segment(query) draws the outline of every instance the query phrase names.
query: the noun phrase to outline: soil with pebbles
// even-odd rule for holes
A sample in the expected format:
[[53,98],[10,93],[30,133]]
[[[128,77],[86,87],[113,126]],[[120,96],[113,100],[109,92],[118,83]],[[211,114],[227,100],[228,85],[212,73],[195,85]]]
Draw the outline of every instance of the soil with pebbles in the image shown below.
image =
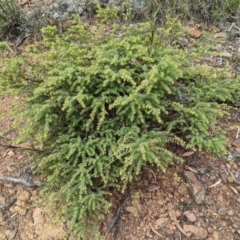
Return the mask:
[[[227,134],[231,143],[230,155],[220,158],[214,158],[206,152],[187,153],[179,152],[185,159],[185,163],[181,165],[171,166],[165,174],[158,172],[153,168],[145,169],[139,180],[129,185],[128,189],[124,195],[113,190],[110,200],[112,207],[110,212],[99,226],[103,236],[107,231],[108,225],[112,220],[120,206],[122,206],[120,217],[105,239],[124,240],[193,240],[197,239],[220,240],[240,240],[240,134],[237,134],[237,127]],[[53,223],[48,213],[44,211],[38,201],[47,196],[39,196],[39,188],[31,188],[21,185],[8,182],[0,181],[0,240],[14,239],[19,240],[33,240],[37,239],[50,240],[58,239],[62,240],[73,239],[66,234],[68,229],[67,225]],[[11,125],[15,116],[7,115],[0,122],[0,175],[33,180],[37,180],[37,176],[33,176],[27,153],[21,149],[8,146],[1,146],[8,143],[7,139],[12,139],[16,136]],[[206,64],[214,66],[224,66],[227,60],[231,63],[232,73],[237,76],[240,71],[239,63],[240,55],[240,44],[239,23],[235,21],[235,26],[230,23],[222,23],[215,34],[222,32],[226,34],[212,35],[219,40],[215,50],[221,55],[214,55],[203,60]],[[19,102],[22,98],[10,97],[0,97],[0,113],[8,113],[12,104]],[[228,124],[240,127],[240,113],[236,111],[231,113],[231,120]],[[185,38],[184,47],[190,47],[202,39]],[[37,1],[22,1],[25,7]],[[50,1],[46,0],[48,6]],[[125,200],[130,194],[130,198]]]

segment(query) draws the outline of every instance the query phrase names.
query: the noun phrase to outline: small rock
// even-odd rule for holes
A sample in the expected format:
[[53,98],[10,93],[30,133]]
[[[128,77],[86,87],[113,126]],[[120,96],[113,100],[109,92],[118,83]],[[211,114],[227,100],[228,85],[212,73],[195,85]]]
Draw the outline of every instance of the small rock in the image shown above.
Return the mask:
[[127,209],[125,210],[133,214],[136,214],[137,211],[135,207],[131,206],[128,206],[124,209]]
[[5,234],[0,232],[0,240],[5,240],[5,236],[7,236]]
[[187,211],[185,212],[184,213],[184,214],[190,222],[195,222],[196,221],[196,217],[192,212],[188,211]]
[[174,209],[174,205],[172,203],[168,203],[167,206],[168,211],[170,211]]
[[28,202],[31,196],[31,194],[27,191],[22,192],[18,197],[18,201],[19,200],[23,201]]
[[163,228],[164,227],[168,224],[169,220],[169,218],[160,218],[156,220],[154,224],[154,228],[157,229]]
[[5,232],[5,236],[6,235],[8,240],[14,239],[16,235],[17,231],[18,230],[14,230],[12,231],[8,230]]
[[227,214],[227,212],[226,208],[219,208],[218,210],[218,214],[223,216]]
[[188,190],[186,186],[184,185],[186,184],[181,184],[178,188],[178,190],[177,190],[179,194],[184,195],[186,195],[188,192]]
[[185,232],[189,232],[193,233],[196,239],[206,239],[206,238],[208,235],[208,233],[206,229],[202,227],[197,227],[193,225],[183,225],[183,228]]
[[25,216],[27,212],[27,210],[18,206],[14,206],[16,207],[14,208],[16,212],[18,212],[20,215]]
[[234,214],[233,210],[229,210],[228,213],[228,215],[232,216]]
[[228,176],[227,178],[229,183],[233,183],[234,181],[232,176]]
[[24,201],[22,201],[18,199],[16,202],[16,205],[20,207],[25,207],[27,203]]
[[217,199],[219,202],[223,202],[223,196],[219,194],[217,197]]
[[6,202],[4,197],[0,195],[0,205],[5,205]]
[[35,210],[34,208],[33,215],[34,225],[39,224],[43,224],[45,221],[45,219],[41,208],[36,208]]
[[211,237],[212,237],[213,240],[219,240],[223,238],[220,238],[220,234],[216,231],[214,231]]
[[197,204],[201,204],[204,201],[205,197],[205,191],[206,191],[203,185],[192,172],[188,171],[184,171],[184,174],[190,186],[191,192],[195,201]]

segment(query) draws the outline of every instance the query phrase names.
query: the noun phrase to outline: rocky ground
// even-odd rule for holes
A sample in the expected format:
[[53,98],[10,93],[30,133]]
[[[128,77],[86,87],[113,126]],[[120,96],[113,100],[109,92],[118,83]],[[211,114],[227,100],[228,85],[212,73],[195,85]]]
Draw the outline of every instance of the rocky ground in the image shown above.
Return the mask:
[[[124,195],[114,191],[111,197],[112,207],[110,212],[99,226],[105,239],[124,240],[192,240],[197,239],[220,240],[240,240],[240,113],[239,109],[231,112],[229,120],[224,120],[229,126],[235,126],[232,131],[228,133],[229,140],[231,144],[229,156],[224,156],[220,158],[215,158],[205,152],[177,152],[186,159],[184,164],[173,166],[164,174],[151,167],[147,168],[138,181],[131,184]],[[28,187],[21,184],[15,184],[8,181],[0,181],[0,240],[30,240],[41,239],[45,240],[66,239],[71,239],[67,232],[67,225],[54,223],[49,216],[49,212],[45,212],[39,204],[39,200],[47,201],[47,196],[40,196],[38,187]],[[222,23],[217,26],[207,26],[203,25],[197,30],[196,23],[190,21],[182,47],[194,47],[198,44],[216,41],[213,50],[203,59],[203,63],[213,66],[223,66],[229,61],[233,76],[240,73],[240,24],[236,21],[232,23]],[[9,146],[9,139],[15,138],[15,133],[12,129],[12,123],[15,117],[8,113],[12,104],[21,100],[20,98],[2,97],[0,101],[0,113],[7,114],[4,118],[0,119],[0,176],[6,176],[29,181],[37,181],[38,177],[33,174],[27,152],[22,149]],[[118,210],[118,221],[108,230],[108,225],[116,215]],[[22,1],[22,7],[31,6],[35,1]]]

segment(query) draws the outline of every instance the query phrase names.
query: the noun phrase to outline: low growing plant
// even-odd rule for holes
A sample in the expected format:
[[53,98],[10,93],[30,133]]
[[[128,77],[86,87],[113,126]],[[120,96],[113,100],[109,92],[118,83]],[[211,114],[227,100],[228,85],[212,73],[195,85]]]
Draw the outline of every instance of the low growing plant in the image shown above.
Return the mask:
[[1,0],[0,3],[0,38],[2,39],[14,37],[21,35],[23,31],[24,31],[23,26],[26,22],[26,17],[16,0]]
[[30,141],[39,146],[42,150],[34,161],[36,168],[49,183],[44,190],[48,194],[50,202],[56,204],[58,214],[65,220],[70,220],[76,235],[89,239],[94,234],[99,239],[96,223],[110,207],[107,197],[114,187],[124,192],[127,184],[137,178],[145,166],[152,165],[165,172],[169,164],[183,161],[173,150],[176,146],[209,151],[215,154],[225,154],[227,145],[222,121],[217,121],[227,115],[227,104],[239,100],[240,79],[227,79],[223,70],[202,66],[191,66],[192,53],[172,46],[182,34],[180,24],[177,31],[173,31],[173,24],[169,21],[165,28],[155,29],[153,34],[152,23],[144,23],[127,27],[116,25],[99,24],[97,30],[75,18],[66,32],[59,36],[55,26],[46,27],[42,31],[44,40],[28,47],[28,52],[14,58],[5,58],[1,65],[0,81],[3,87],[16,89],[26,96],[26,106],[20,126],[18,142]]

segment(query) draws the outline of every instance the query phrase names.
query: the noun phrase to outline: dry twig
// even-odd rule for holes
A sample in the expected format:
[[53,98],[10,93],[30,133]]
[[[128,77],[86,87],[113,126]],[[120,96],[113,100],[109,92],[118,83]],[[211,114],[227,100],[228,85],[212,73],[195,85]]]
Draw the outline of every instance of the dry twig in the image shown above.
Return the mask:
[[112,228],[114,227],[120,216],[122,208],[130,197],[132,196],[130,194],[124,201],[123,203],[118,209],[116,214],[112,220],[109,224],[105,235],[104,240],[106,240],[107,237]]
[[163,234],[162,236],[158,231],[156,231],[152,225],[151,223],[150,226],[150,227],[153,232],[153,233],[162,238],[163,238]]
[[11,177],[5,177],[1,175],[0,176],[0,180],[1,180],[14,183],[17,184],[22,184],[28,187],[39,187],[45,185],[45,183],[32,181],[24,179],[22,179]]

